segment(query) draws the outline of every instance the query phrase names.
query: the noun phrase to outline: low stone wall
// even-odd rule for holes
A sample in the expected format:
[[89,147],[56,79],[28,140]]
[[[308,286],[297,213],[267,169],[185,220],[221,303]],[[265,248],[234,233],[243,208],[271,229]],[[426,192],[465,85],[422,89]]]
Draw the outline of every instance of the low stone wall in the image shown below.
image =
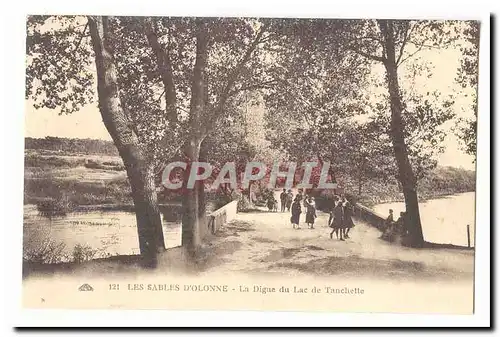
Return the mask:
[[216,234],[219,229],[226,223],[234,219],[236,215],[237,211],[237,205],[238,201],[235,200],[207,215],[206,224],[201,230],[200,236],[204,240]]
[[354,207],[354,215],[355,217],[380,230],[383,230],[385,222],[386,217],[376,212],[365,206],[358,203]]

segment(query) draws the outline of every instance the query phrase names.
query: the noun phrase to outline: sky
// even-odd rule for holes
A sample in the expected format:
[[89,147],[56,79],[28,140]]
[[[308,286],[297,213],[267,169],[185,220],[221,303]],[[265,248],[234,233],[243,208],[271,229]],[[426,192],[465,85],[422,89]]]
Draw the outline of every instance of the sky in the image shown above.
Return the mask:
[[[25,136],[37,138],[49,136],[73,138],[84,138],[112,140],[103,124],[101,116],[96,104],[86,105],[80,110],[69,115],[60,115],[58,110],[43,109],[35,110],[32,101],[26,99],[25,106]],[[438,90],[443,94],[462,91],[454,81],[460,61],[460,52],[456,49],[444,49],[423,51],[418,54],[420,58],[433,65],[431,78],[424,76],[416,77],[414,85],[419,92]],[[443,126],[447,133],[444,143],[445,151],[438,158],[438,165],[445,166],[461,167],[466,169],[475,170],[475,165],[473,161],[473,157],[464,153],[459,142],[452,129],[455,124],[455,119]],[[472,97],[459,94],[456,98],[454,109],[457,117],[469,118],[473,115],[469,108]],[[400,77],[404,79],[406,71],[401,67]],[[401,86],[409,85],[409,81],[400,80]],[[380,72],[380,68],[373,71]]]

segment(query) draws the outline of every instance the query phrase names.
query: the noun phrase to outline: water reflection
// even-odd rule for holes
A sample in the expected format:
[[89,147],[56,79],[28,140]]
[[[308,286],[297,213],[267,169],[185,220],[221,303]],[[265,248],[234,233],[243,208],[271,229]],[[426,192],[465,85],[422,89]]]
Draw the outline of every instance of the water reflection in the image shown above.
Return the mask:
[[[55,243],[65,243],[64,254],[70,256],[77,245],[90,247],[98,251],[95,258],[108,256],[138,254],[139,250],[135,214],[131,212],[119,211],[97,211],[72,213],[64,217],[55,217],[51,219],[40,216],[35,206],[25,206],[24,211],[23,242],[23,251],[38,249],[40,245],[46,244],[50,240]],[[166,248],[181,246],[181,226],[180,221],[162,216],[163,229]]]
[[[467,225],[470,225],[470,234],[471,246],[474,246],[475,220],[475,192],[468,192],[440,198],[434,199],[419,203],[419,207],[424,237],[425,241],[436,243],[453,244],[463,246],[467,246]],[[387,216],[390,208],[394,210],[395,220],[399,216],[399,212],[405,210],[405,205],[401,202],[396,203],[390,203],[380,204],[373,207],[374,210],[382,215]]]

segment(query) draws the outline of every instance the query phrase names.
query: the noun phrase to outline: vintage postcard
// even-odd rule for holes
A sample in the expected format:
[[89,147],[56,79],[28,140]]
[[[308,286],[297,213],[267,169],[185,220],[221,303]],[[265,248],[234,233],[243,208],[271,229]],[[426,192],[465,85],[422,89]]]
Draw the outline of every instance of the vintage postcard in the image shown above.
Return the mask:
[[26,19],[26,66],[22,307],[45,309],[157,309],[292,311],[356,313],[474,314],[475,238],[489,223],[476,224],[476,149],[480,67],[479,52],[483,22],[479,20],[396,19],[386,18],[328,18],[30,15]]

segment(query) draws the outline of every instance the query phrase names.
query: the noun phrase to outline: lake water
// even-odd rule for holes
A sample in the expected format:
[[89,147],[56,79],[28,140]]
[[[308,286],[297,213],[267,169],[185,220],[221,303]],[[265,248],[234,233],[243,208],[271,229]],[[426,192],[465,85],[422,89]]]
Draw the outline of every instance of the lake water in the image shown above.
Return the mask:
[[[56,244],[65,243],[64,255],[71,256],[74,248],[78,244],[89,247],[97,251],[95,258],[103,257],[111,255],[122,255],[139,254],[139,247],[135,214],[130,212],[114,211],[72,213],[67,216],[50,219],[40,216],[35,206],[30,205],[24,207],[23,244],[24,252],[40,249],[50,241]],[[168,222],[162,219],[165,244],[167,248],[181,246],[181,224],[177,222]]]
[[[463,246],[467,246],[467,225],[470,225],[471,246],[474,246],[475,220],[475,192],[469,192],[447,196],[419,203],[419,207],[424,239],[429,242],[438,243],[451,244]],[[399,202],[397,203],[386,203],[377,205],[372,208],[381,215],[388,216],[389,209],[393,209],[395,221],[398,218],[401,211],[405,211],[405,207],[404,203]]]

